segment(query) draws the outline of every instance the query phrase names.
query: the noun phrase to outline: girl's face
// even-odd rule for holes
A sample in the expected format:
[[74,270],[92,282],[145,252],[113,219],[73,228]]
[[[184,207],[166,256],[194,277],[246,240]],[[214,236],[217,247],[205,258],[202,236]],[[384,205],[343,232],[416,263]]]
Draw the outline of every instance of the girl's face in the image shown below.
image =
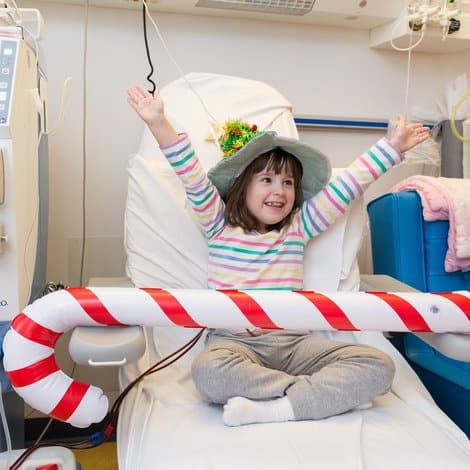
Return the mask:
[[254,174],[248,184],[246,194],[246,205],[250,213],[258,222],[257,228],[260,233],[265,233],[268,231],[267,227],[277,224],[290,214],[293,209],[295,198],[295,187],[294,178],[291,170],[286,165],[282,168],[280,173],[276,174],[273,168],[270,169],[266,168],[259,172]]

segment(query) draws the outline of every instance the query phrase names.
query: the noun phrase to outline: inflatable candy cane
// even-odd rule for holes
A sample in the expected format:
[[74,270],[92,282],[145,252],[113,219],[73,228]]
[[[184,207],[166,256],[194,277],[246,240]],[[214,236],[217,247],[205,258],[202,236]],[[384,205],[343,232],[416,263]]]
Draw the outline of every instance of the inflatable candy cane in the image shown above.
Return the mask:
[[78,427],[86,427],[103,419],[108,409],[107,399],[99,388],[78,382],[65,375],[57,366],[54,356],[54,348],[59,336],[76,326],[95,326],[99,325],[120,326],[125,325],[203,327],[237,329],[250,328],[308,330],[371,330],[380,331],[451,332],[470,333],[470,293],[466,291],[440,294],[420,293],[347,292],[319,293],[307,291],[253,291],[177,290],[122,288],[72,288],[51,293],[30,305],[12,321],[11,327],[4,340],[5,368],[16,391],[28,404],[44,413]]

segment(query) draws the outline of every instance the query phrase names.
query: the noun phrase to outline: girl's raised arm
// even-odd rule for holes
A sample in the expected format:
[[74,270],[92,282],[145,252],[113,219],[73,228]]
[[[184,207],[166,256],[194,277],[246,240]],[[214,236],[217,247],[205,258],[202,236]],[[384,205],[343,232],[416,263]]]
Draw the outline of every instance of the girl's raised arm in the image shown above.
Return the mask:
[[164,114],[164,104],[162,99],[158,92],[153,96],[146,90],[142,87],[138,86],[134,86],[127,89],[127,97],[128,102],[131,106],[144,121],[147,125],[160,146],[165,147],[171,145],[180,138]]

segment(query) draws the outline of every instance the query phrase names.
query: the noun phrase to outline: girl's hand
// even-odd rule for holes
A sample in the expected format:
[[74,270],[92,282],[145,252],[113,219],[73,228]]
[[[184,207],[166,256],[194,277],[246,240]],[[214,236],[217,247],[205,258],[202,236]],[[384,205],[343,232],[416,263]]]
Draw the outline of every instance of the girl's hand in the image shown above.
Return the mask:
[[127,91],[128,102],[131,106],[144,121],[161,147],[171,145],[177,141],[179,137],[175,130],[165,116],[164,111],[164,106],[163,101],[157,92],[154,97],[146,90],[142,87],[138,86],[132,86]]
[[420,123],[407,123],[402,115],[399,115],[397,125],[389,141],[400,153],[406,152],[425,140],[429,137],[429,129]]
[[138,86],[134,86],[127,89],[127,101],[142,119],[149,125],[157,125],[165,119],[164,111],[164,104],[158,92],[153,96],[146,90],[142,87]]

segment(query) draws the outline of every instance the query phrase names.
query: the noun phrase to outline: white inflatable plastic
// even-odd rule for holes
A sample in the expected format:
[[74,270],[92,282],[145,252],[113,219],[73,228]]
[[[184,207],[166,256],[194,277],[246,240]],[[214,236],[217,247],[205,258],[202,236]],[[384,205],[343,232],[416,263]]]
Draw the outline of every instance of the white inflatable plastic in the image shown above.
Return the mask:
[[78,427],[86,427],[103,419],[108,409],[107,399],[100,389],[71,379],[59,369],[54,357],[54,348],[58,338],[65,332],[77,326],[95,326],[99,325],[120,326],[128,325],[201,327],[240,329],[250,328],[309,330],[354,330],[470,333],[470,291],[440,294],[420,293],[349,292],[320,293],[307,291],[219,291],[199,289],[180,289],[168,290],[152,288],[72,288],[49,294],[30,305],[14,319],[4,341],[4,365],[15,390],[28,404],[44,413]]

